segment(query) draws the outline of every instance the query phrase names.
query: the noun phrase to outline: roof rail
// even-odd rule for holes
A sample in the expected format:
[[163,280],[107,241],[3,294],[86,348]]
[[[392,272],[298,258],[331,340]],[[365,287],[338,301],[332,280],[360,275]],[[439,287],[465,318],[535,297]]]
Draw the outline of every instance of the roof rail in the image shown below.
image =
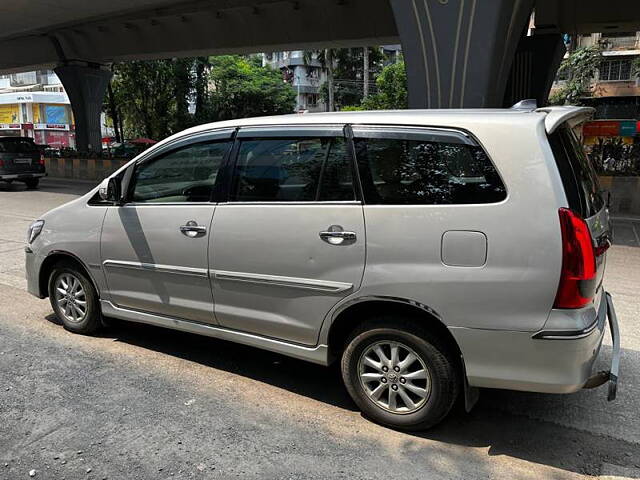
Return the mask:
[[522,110],[532,111],[538,108],[536,99],[523,99],[512,106],[510,107],[511,109]]

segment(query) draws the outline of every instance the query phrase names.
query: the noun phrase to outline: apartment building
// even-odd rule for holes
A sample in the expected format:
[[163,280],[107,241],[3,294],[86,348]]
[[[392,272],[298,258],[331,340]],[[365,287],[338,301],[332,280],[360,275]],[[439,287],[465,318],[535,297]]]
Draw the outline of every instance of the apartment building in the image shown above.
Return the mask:
[[73,116],[69,99],[59,79],[52,71],[43,70],[4,75],[0,75],[0,136],[21,136],[34,138],[36,143],[49,145],[54,148],[75,147],[75,135],[73,125]]
[[589,36],[580,36],[579,41],[579,46],[587,46],[599,43],[603,48],[603,58],[593,85],[593,97],[587,102],[596,109],[596,118],[609,119],[613,118],[634,119],[640,119],[640,79],[637,74],[637,67],[635,63],[640,56],[640,32],[611,32],[607,33],[594,33]]
[[288,82],[293,86],[296,91],[296,111],[305,111],[314,112],[326,110],[326,106],[322,101],[320,97],[320,88],[322,83],[326,81],[326,71],[315,55],[305,60],[303,51],[299,50],[297,51],[287,51],[267,53],[263,53],[262,58],[262,62],[263,66],[269,66],[282,72],[284,81]]

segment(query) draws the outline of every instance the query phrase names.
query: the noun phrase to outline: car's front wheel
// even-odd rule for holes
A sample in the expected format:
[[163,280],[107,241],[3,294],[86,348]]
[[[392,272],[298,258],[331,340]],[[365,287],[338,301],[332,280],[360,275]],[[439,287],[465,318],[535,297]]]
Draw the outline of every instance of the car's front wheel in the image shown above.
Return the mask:
[[366,323],[352,333],[343,354],[341,364],[343,380],[352,398],[366,416],[379,423],[395,428],[406,430],[423,430],[435,425],[445,417],[455,403],[459,388],[458,369],[455,357],[439,337],[417,326],[412,322],[390,317],[379,317]]
[[98,297],[97,293],[93,285],[84,272],[72,263],[59,263],[53,269],[49,278],[49,298],[54,311],[66,329],[75,333],[92,334],[101,327],[101,316]]

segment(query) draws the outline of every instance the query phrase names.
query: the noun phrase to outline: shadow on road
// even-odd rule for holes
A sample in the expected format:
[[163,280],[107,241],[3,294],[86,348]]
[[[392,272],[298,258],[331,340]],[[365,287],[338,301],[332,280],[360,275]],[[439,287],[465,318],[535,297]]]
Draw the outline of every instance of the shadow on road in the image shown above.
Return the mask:
[[31,192],[37,194],[37,192],[54,193],[77,195],[82,195],[86,193],[98,184],[98,182],[93,182],[79,181],[60,179],[51,179],[46,177],[41,180],[37,189],[31,190],[27,189],[26,184],[22,182],[16,181],[10,183],[0,182],[0,192]]
[[636,218],[632,217],[628,218],[621,217],[617,218],[615,217],[610,220],[613,228],[613,243],[617,245],[640,247],[640,217]]
[[[420,438],[462,446],[488,450],[488,456],[508,456],[580,474],[598,475],[603,462],[634,468],[636,462],[640,462],[640,450],[634,444],[576,429],[509,413],[506,408],[513,395],[518,395],[520,403],[530,397],[534,409],[538,394],[492,390],[483,390],[478,404],[470,414],[466,414],[461,405],[457,405],[451,415],[440,425],[426,432],[406,433],[407,446],[418,454],[427,456],[433,454],[429,445],[422,446],[414,441]],[[146,325],[115,321],[102,334],[108,338],[193,362],[215,369],[243,376],[344,409],[357,410],[342,385],[337,368],[326,368],[258,349],[211,338]],[[53,314],[47,317],[50,322],[59,323]]]

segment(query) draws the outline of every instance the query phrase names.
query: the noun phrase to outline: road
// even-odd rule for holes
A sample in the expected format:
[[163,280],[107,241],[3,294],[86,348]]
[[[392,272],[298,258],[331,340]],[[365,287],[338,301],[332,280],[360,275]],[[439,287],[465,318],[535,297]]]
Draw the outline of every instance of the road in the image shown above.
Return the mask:
[[[640,247],[616,244],[610,251],[606,283],[615,300],[621,324],[623,354],[618,400],[606,403],[604,388],[562,396],[483,390],[479,403],[470,415],[459,408],[440,426],[423,434],[405,434],[381,427],[362,418],[340,383],[337,371],[227,342],[141,325],[117,323],[96,338],[69,334],[57,324],[47,300],[39,300],[26,294],[23,270],[24,233],[32,218],[87,191],[91,185],[45,179],[39,191],[26,191],[22,185],[0,185],[0,479],[23,479],[34,469],[36,479],[166,479],[207,478],[296,479],[319,478],[372,479],[573,479],[600,475],[604,478],[640,478]],[[611,350],[603,345],[603,368]]]

